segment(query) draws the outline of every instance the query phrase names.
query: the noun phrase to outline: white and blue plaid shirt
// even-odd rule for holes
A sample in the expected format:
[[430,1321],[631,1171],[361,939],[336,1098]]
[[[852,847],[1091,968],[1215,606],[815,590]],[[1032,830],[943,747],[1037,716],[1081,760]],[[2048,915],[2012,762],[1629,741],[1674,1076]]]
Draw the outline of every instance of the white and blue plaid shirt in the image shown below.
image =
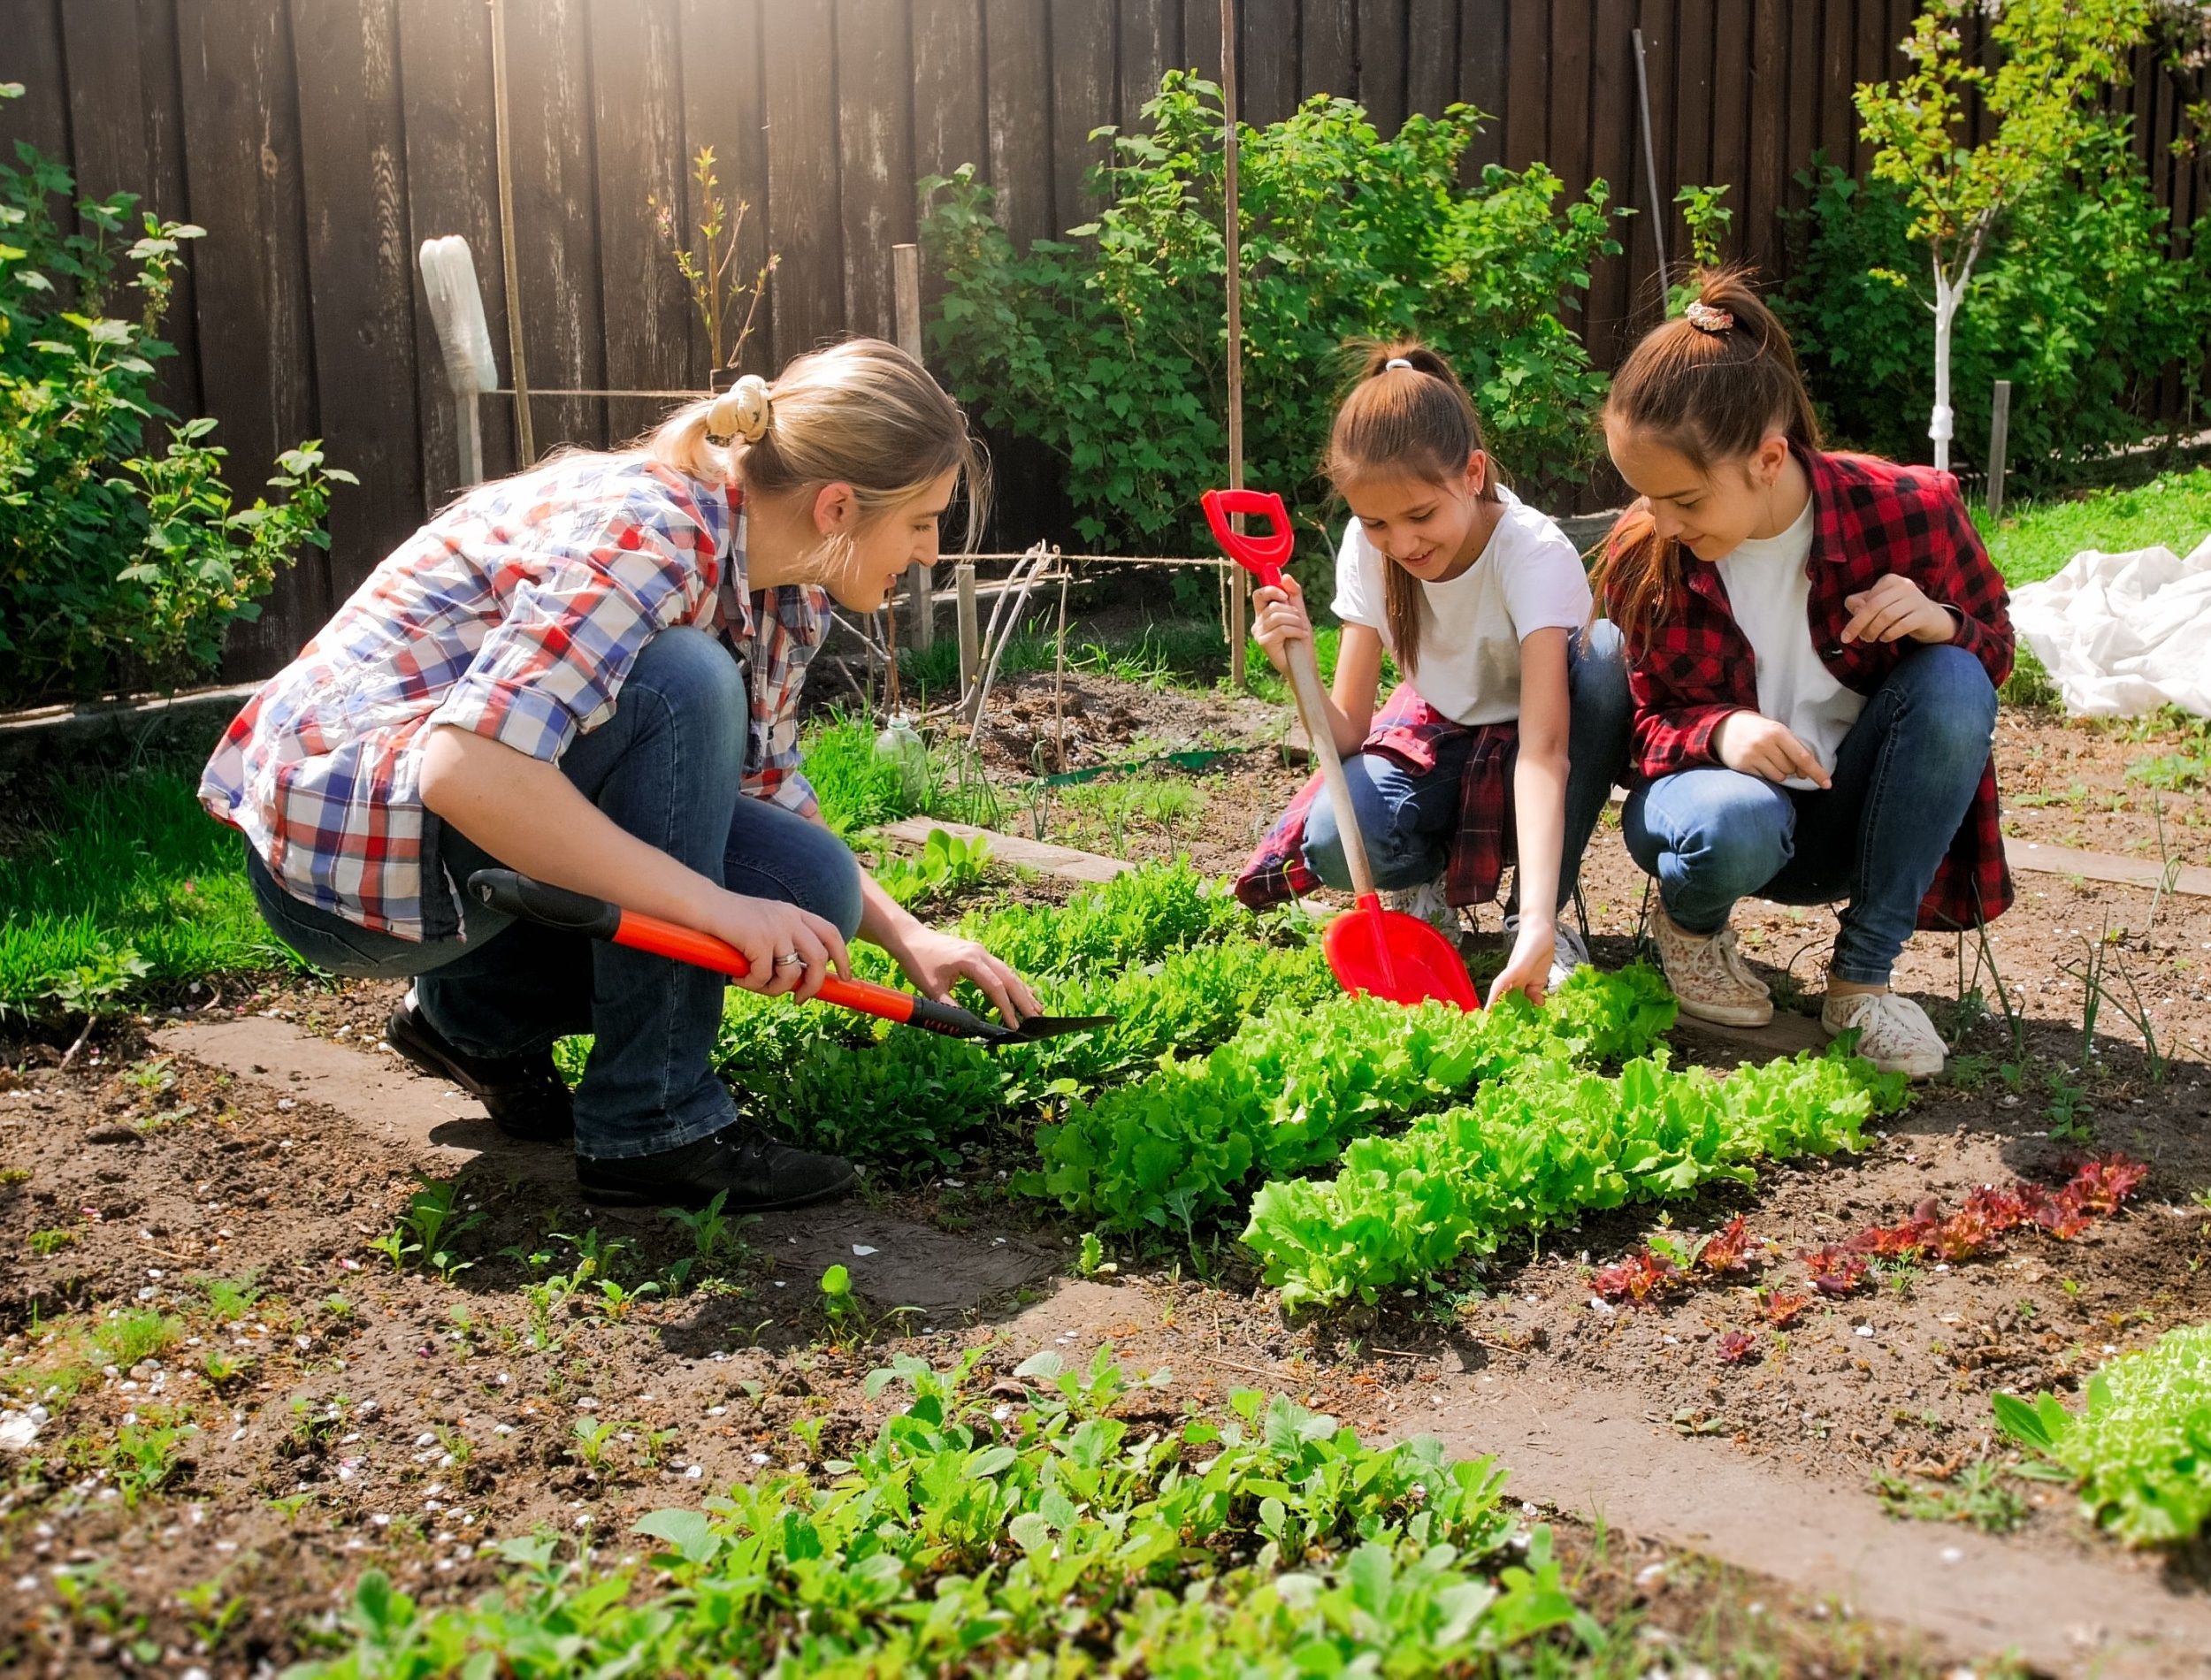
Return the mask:
[[608,720],[631,665],[654,633],[678,625],[715,631],[746,664],[752,699],[744,791],[814,817],[817,802],[799,768],[797,707],[806,667],[827,625],[827,595],[811,585],[747,592],[739,496],[634,455],[574,454],[467,493],[386,559],[295,661],[256,693],[226,733],[203,772],[199,798],[212,815],[241,829],[287,892],[363,927],[412,940],[451,936],[461,924],[452,883],[429,877],[436,825],[419,797],[422,748],[432,728],[448,724],[486,736],[539,760],[556,761],[573,738]]

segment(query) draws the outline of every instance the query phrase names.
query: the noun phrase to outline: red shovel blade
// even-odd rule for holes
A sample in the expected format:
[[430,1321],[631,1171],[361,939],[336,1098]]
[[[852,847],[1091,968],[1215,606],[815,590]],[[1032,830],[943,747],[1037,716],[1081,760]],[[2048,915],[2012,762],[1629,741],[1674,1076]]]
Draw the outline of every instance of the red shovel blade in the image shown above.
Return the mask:
[[1358,908],[1335,919],[1323,932],[1323,950],[1332,971],[1347,990],[1368,993],[1405,1006],[1432,1000],[1450,1002],[1469,1011],[1481,1007],[1480,997],[1457,949],[1433,924],[1412,915],[1382,909],[1377,898],[1364,898]]

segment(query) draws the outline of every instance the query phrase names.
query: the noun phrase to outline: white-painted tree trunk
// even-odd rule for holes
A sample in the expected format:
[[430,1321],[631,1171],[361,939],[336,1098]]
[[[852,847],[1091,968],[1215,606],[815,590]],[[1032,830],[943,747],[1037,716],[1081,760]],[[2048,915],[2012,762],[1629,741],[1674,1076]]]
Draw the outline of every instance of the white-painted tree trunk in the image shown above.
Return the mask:
[[1950,443],[1954,435],[1954,411],[1951,402],[1951,349],[1953,324],[1963,294],[1964,279],[1954,286],[1947,281],[1939,264],[1935,267],[1935,336],[1934,397],[1929,434],[1933,442],[1933,462],[1938,470],[1949,469]]

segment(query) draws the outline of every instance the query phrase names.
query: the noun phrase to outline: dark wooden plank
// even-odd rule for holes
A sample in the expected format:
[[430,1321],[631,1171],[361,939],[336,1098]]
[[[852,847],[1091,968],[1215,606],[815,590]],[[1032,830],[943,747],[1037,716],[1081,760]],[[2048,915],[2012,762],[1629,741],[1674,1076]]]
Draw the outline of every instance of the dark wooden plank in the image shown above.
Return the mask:
[[[733,219],[743,205],[742,219],[736,224],[737,256],[732,274],[751,288],[769,258],[769,182],[760,0],[679,0],[687,225],[695,229],[704,212],[703,196],[689,178],[688,163],[703,147],[715,152],[718,193]],[[777,280],[770,275],[766,297],[753,314],[753,332],[736,364],[743,370],[768,375],[777,367],[771,301]],[[691,378],[705,380],[712,360],[704,328],[693,311],[689,317]],[[979,84],[972,95],[979,111]]]
[[[1676,19],[1673,135],[1674,187],[1712,182],[1712,90],[1715,45],[1713,31],[1715,0],[1680,0]],[[1669,233],[1669,249],[1674,248],[1673,228],[1680,229],[1679,250],[1687,256],[1687,230],[1677,216]]]
[[1116,81],[1113,12],[1097,0],[1052,0],[1049,14],[1051,59],[1051,145],[1055,237],[1096,217],[1101,202],[1084,189],[1089,169],[1106,157],[1106,143],[1090,138],[1093,130],[1115,120]]
[[1545,159],[1550,145],[1551,109],[1549,65],[1551,48],[1549,0],[1512,0],[1507,36],[1509,94],[1503,128],[1503,162],[1513,170],[1524,169],[1532,162]]
[[[186,179],[176,10],[171,0],[139,0],[139,44],[147,172],[139,187],[145,206],[167,220],[189,221],[190,207]],[[162,363],[156,391],[161,401],[178,414],[193,416],[203,410],[195,307],[196,276],[189,260],[179,271],[163,335],[177,350],[176,356]]]
[[986,0],[985,31],[990,179],[998,193],[999,217],[1018,247],[1053,233],[1049,39],[1044,0]]
[[1410,0],[1407,17],[1406,98],[1408,110],[1435,116],[1457,100],[1457,36],[1462,25],[1460,0]]
[[886,339],[894,338],[891,246],[914,239],[913,78],[905,0],[838,0],[838,74],[839,95],[839,187],[845,253],[844,294],[845,331]]
[[1503,163],[1504,134],[1511,97],[1508,82],[1509,43],[1511,0],[1462,0],[1458,61],[1458,97],[1483,112],[1488,118],[1461,158],[1461,179],[1472,184],[1486,165]]
[[[317,433],[309,292],[304,248],[298,123],[288,13],[250,0],[203,0],[183,9],[179,35],[188,194],[210,232],[195,250],[200,341],[221,350],[206,357],[202,377],[209,411],[220,424],[215,440],[230,450],[227,477],[233,488],[250,498],[280,450]],[[326,558],[311,549],[280,581],[256,622],[235,626],[228,641],[224,673],[233,681],[265,674],[287,661],[330,615],[332,596]]]
[[[1654,228],[1664,233],[1666,254],[1678,265],[1687,254],[1672,202],[1677,184],[1673,149],[1676,66],[1679,59],[1675,0],[1639,0],[1634,27],[1641,29],[1644,49],[1644,75],[1649,91],[1651,145],[1655,155],[1657,206],[1646,208],[1640,238],[1630,241],[1631,309],[1636,332],[1662,320],[1668,277],[1659,270]],[[1634,201],[1640,207],[1650,195],[1647,182],[1652,168],[1646,162],[1639,113],[1633,166],[1636,175]]]
[[1197,69],[1203,78],[1218,82],[1221,74],[1222,0],[1183,0],[1182,59],[1187,65]]
[[1857,0],[1826,0],[1825,14],[1824,70],[1820,100],[1822,143],[1832,160],[1840,167],[1862,174],[1857,133],[1858,126],[1854,99],[1854,27]]
[[1589,149],[1595,111],[1592,105],[1591,0],[1553,0],[1549,43],[1549,131],[1543,157],[1572,195],[1584,192],[1590,176]]
[[[409,263],[427,240],[458,234],[469,242],[501,381],[511,382],[495,181],[489,12],[482,6],[453,6],[448,0],[399,0],[398,33],[404,110],[405,173]],[[425,513],[448,500],[458,486],[455,411],[443,361],[417,270],[409,280],[415,322],[417,428]],[[514,470],[516,452],[509,400],[485,399],[478,403],[486,474],[494,477]]]
[[1347,98],[1357,97],[1357,0],[1304,0],[1299,11],[1299,90],[1305,95],[1322,92]]
[[[1783,164],[1789,175],[1785,201],[1791,209],[1802,210],[1810,196],[1794,177],[1811,170],[1815,155],[1822,151],[1820,117],[1822,102],[1819,50],[1823,28],[1820,0],[1786,0],[1788,95],[1785,106]],[[1840,162],[1829,153],[1826,161]]]
[[1723,256],[1731,261],[1741,253],[1748,213],[1747,180],[1751,62],[1754,50],[1750,0],[1716,0],[1711,51],[1710,180],[1730,188],[1724,203],[1734,212],[1729,237],[1722,241]]
[[1357,15],[1358,64],[1358,96],[1378,132],[1385,137],[1394,135],[1405,116],[1406,70],[1405,57],[1406,0],[1358,0]]
[[1117,120],[1123,134],[1139,132],[1146,127],[1142,108],[1157,95],[1162,77],[1168,69],[1182,66],[1185,61],[1182,50],[1183,8],[1181,0],[1119,0],[1119,37]]
[[409,238],[395,0],[293,0],[293,44],[301,123],[301,166],[320,426],[329,459],[360,477],[360,486],[333,497],[330,514],[332,584],[341,599],[419,523],[424,496],[417,422],[413,248]]
[[1240,101],[1244,121],[1263,126],[1283,119],[1296,108],[1299,95],[1297,0],[1244,0],[1241,11],[1239,70]]
[[27,141],[49,157],[65,165],[73,164],[68,102],[68,76],[62,21],[63,0],[0,0],[0,80],[23,83],[24,96],[0,104],[0,137],[7,163],[14,164],[16,141]]
[[827,6],[779,6],[763,31],[765,106],[767,130],[769,241],[779,262],[771,293],[777,357],[783,363],[836,336],[842,314],[843,241],[838,210],[838,122],[835,96],[833,14]]
[[1786,199],[1789,163],[1785,151],[1788,72],[1786,0],[1755,0],[1750,24],[1752,35],[1744,184],[1737,221],[1738,251],[1769,280],[1778,278],[1781,229],[1776,213]]
[[[531,0],[530,5],[504,4],[519,289],[529,378],[533,388],[602,388],[606,386],[604,342],[595,208],[586,0]],[[540,455],[565,442],[596,447],[610,440],[605,402],[598,399],[534,400],[532,409],[535,443]]]
[[[987,172],[989,139],[985,121],[985,69],[982,0],[914,0],[911,43],[914,64],[913,122],[915,176],[948,175],[963,164],[975,164],[979,172]],[[941,306],[942,281],[924,256],[922,270],[923,319],[932,317]]]
[[[1632,32],[1634,20],[1633,0],[1597,0],[1591,24],[1590,172],[1608,184],[1608,206],[1616,211],[1634,208],[1642,199],[1635,163],[1639,147]],[[1593,269],[1584,339],[1598,367],[1615,366],[1624,352],[1632,306],[1631,266],[1625,251],[1622,256],[1601,260]],[[1648,238],[1647,216],[1615,217],[1614,237],[1624,248]]]
[[[693,304],[654,204],[669,206],[669,231],[687,247],[698,244],[694,222],[687,214],[685,141],[680,26],[675,0],[593,0],[587,18],[593,109],[592,135],[600,253],[597,278],[608,386],[616,389],[677,389],[706,383],[692,365]],[[609,436],[617,439],[636,436],[657,422],[673,406],[667,399],[617,399],[608,402]]]

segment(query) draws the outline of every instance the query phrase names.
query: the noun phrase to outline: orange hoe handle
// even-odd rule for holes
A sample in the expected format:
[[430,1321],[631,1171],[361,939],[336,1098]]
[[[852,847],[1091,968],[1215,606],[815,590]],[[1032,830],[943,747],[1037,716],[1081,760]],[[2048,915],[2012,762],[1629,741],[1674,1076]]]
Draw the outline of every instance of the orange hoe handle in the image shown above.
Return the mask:
[[[468,889],[476,900],[501,913],[742,978],[751,971],[743,951],[719,938],[583,894],[559,889],[509,869],[485,869],[470,875]],[[831,975],[815,995],[822,1001],[894,1022],[957,1037],[993,1039],[1007,1035],[1007,1030],[961,1009],[883,985]]]

